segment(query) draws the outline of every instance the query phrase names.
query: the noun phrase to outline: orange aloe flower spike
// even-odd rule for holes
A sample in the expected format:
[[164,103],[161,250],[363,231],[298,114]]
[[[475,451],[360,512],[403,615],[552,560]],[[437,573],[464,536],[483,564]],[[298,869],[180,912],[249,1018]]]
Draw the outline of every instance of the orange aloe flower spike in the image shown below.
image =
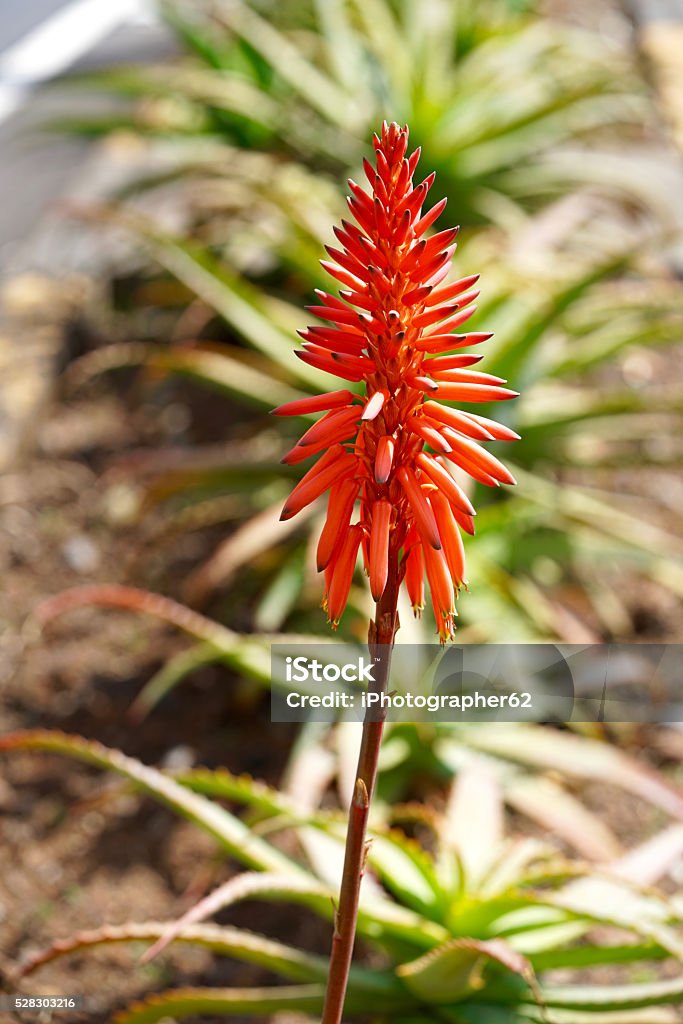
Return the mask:
[[458,229],[448,227],[429,234],[445,207],[446,199],[424,209],[434,174],[413,185],[420,150],[409,153],[407,128],[385,123],[373,142],[375,160],[362,163],[367,187],[350,180],[347,200],[352,216],[335,229],[336,241],[321,264],[340,285],[338,294],[317,289],[317,302],[308,309],[320,322],[300,333],[304,344],[297,357],[332,376],[359,385],[359,395],[347,388],[281,405],[277,415],[323,414],[283,459],[292,466],[328,449],[297,485],[284,506],[283,518],[290,518],[330,489],[327,517],[318,548],[318,566],[326,578],[325,604],[334,625],[346,603],[360,545],[375,601],[379,600],[391,578],[397,586],[404,578],[414,610],[422,609],[425,575],[429,583],[440,639],[453,635],[456,593],[464,581],[464,552],[460,531],[474,533],[474,506],[446,465],[450,463],[486,485],[512,484],[515,478],[483,445],[492,440],[514,440],[518,436],[509,427],[470,411],[467,407],[517,397],[500,378],[470,368],[482,357],[459,351],[484,343],[492,335],[479,331],[456,333],[475,312],[478,275],[447,281]]

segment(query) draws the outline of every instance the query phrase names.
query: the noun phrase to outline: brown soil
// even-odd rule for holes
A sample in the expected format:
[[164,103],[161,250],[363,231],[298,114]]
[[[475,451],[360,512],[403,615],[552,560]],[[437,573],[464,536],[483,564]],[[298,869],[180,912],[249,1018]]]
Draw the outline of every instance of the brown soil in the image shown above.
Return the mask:
[[[135,614],[89,609],[64,617],[39,637],[27,618],[40,600],[65,588],[95,580],[141,583],[141,575],[170,590],[184,563],[202,553],[194,539],[174,541],[172,558],[146,560],[144,571],[130,554],[147,546],[149,525],[132,525],[115,510],[127,500],[121,481],[104,473],[115,453],[169,440],[161,417],[130,407],[110,389],[78,404],[57,403],[42,426],[38,454],[0,483],[0,562],[5,580],[0,600],[0,732],[37,727],[54,728],[96,739],[149,763],[218,765],[276,782],[293,738],[288,726],[270,727],[264,694],[241,689],[224,669],[210,667],[195,673],[144,722],[133,726],[126,713],[136,693],[172,652],[186,644],[165,627]],[[3,758],[0,786],[2,841],[0,848],[0,972],[9,978],[23,957],[57,938],[102,924],[172,918],[232,871],[206,836],[155,804],[111,790],[111,779],[78,763],[52,756],[26,754]],[[114,947],[50,964],[22,983],[22,991],[46,994],[84,994],[94,1000],[89,1014],[72,1014],[71,1020],[107,1020],[114,1009],[153,989],[186,984],[235,985],[237,967],[199,950],[184,949],[143,970],[135,966],[140,950]],[[269,911],[269,931],[291,932],[291,915]],[[258,927],[259,911],[234,909],[229,921]],[[249,984],[258,976],[248,968],[239,967],[239,984]],[[308,924],[302,914],[299,941],[305,947]]]

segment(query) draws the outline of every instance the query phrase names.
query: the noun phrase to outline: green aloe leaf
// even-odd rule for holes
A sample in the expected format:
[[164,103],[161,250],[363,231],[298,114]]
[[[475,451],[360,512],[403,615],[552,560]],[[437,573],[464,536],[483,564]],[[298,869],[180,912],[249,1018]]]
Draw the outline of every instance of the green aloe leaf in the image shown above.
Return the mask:
[[468,745],[485,753],[539,769],[552,770],[577,778],[595,779],[632,792],[676,818],[683,818],[683,794],[677,786],[659,774],[640,764],[622,751],[608,744],[530,724],[499,724],[492,726],[469,725],[465,739]]
[[266,817],[279,816],[285,814],[295,815],[297,811],[296,802],[275,788],[253,779],[247,775],[235,775],[225,769],[212,770],[205,768],[198,768],[175,775],[175,780],[193,791],[220,800],[226,800],[238,803],[251,809]]
[[298,378],[313,387],[322,386],[329,376],[293,359],[295,340],[277,325],[276,316],[286,310],[291,324],[301,323],[301,315],[298,309],[268,299],[260,291],[230,272],[224,264],[220,264],[206,249],[188,240],[167,236],[139,220],[133,222],[128,217],[125,222],[149,245],[157,259],[173,274],[212,308],[251,345],[270,359],[289,377]]
[[277,634],[241,635],[168,597],[137,588],[118,584],[90,584],[69,589],[42,602],[33,614],[39,626],[43,626],[55,618],[72,610],[95,605],[143,613],[162,620],[215,649],[222,662],[234,670],[264,685],[271,685],[271,643],[299,645],[303,643],[322,643],[331,641],[324,638],[293,634]]
[[324,985],[300,985],[296,986],[275,986],[260,988],[226,989],[214,988],[192,988],[172,990],[134,1004],[114,1017],[113,1024],[152,1024],[157,1021],[203,1015],[265,1015],[287,1010],[317,1013],[322,1009],[324,994]]
[[491,867],[502,842],[503,828],[503,801],[499,781],[484,760],[473,759],[455,778],[439,832],[439,852],[438,857],[439,875],[446,890],[453,892],[461,885],[469,892],[476,891],[483,877]]
[[191,573],[186,582],[184,591],[190,604],[201,604],[214,589],[227,585],[239,570],[275,545],[286,540],[290,534],[299,528],[299,523],[291,519],[281,523],[282,500],[277,502],[248,519],[233,533],[217,547],[210,557]]
[[128,715],[135,723],[141,723],[159,703],[173,691],[188,675],[202,667],[222,661],[221,654],[214,645],[207,643],[200,643],[169,658],[145,685],[129,708]]
[[222,346],[220,351],[200,347],[160,346],[149,343],[124,343],[105,346],[83,356],[71,365],[67,374],[68,386],[77,387],[105,372],[134,366],[183,375],[230,395],[235,395],[258,407],[270,408],[302,396],[297,391],[267,372],[245,362],[239,350],[226,345]]
[[670,956],[670,952],[653,943],[635,943],[621,945],[585,945],[541,951],[529,954],[528,958],[537,973],[559,969],[577,969],[598,966],[637,963],[666,959]]
[[63,733],[44,730],[28,730],[9,734],[0,739],[0,752],[36,750],[70,757],[115,773],[133,784],[138,789],[170,808],[211,835],[226,852],[245,865],[264,871],[276,871],[297,877],[305,874],[298,865],[272,846],[253,834],[245,824],[221,806],[189,790],[158,770],[99,743]]
[[397,972],[411,992],[426,1003],[447,1004],[467,999],[485,987],[483,971],[486,964],[493,964],[521,978],[532,990],[536,990],[536,982],[530,962],[502,940],[455,939],[429,952],[417,960],[400,966]]
[[584,804],[561,785],[546,777],[528,773],[510,777],[505,786],[505,797],[510,806],[538,822],[550,832],[563,837],[582,855],[594,861],[611,860],[619,853],[620,847],[615,835],[601,817],[587,809]]
[[259,16],[250,5],[238,0],[223,8],[220,15],[228,26],[250,44],[289,86],[305,100],[311,107],[333,124],[346,127],[349,117],[353,116],[354,104],[349,94],[338,88],[331,78],[306,59],[302,51],[272,24]]
[[[256,964],[278,974],[287,980],[308,982],[325,980],[328,966],[327,960],[249,931],[232,927],[204,924],[185,927],[174,941],[203,947],[218,955],[232,957],[247,963]],[[68,938],[59,940],[48,947],[34,954],[21,966],[20,975],[25,976],[58,958],[81,953],[92,948],[104,945],[155,942],[165,934],[168,924],[161,922],[144,922],[105,926],[97,929],[78,932]]]
[[613,1012],[662,1005],[668,1003],[679,1004],[683,997],[683,978],[674,978],[655,981],[620,985],[602,985],[598,986],[577,984],[572,986],[547,986],[543,988],[543,996],[548,1006],[589,1011],[599,1011],[603,1010]]
[[[654,1007],[643,1010],[593,1011],[584,1012],[574,1009],[567,1011],[556,1008],[522,1006],[511,1009],[512,1017],[500,1019],[511,1024],[677,1024],[679,1018],[675,1010],[670,1010],[664,1007]],[[467,1013],[462,1019],[462,1024],[495,1024],[498,1018],[489,1019],[477,1016],[469,1017],[469,1007]],[[452,1024],[456,1024],[454,1017]]]
[[372,834],[368,857],[368,861],[386,887],[405,905],[424,914],[431,919],[439,919],[439,910],[442,897],[438,878],[432,861],[419,844],[398,831],[392,831],[385,834]]

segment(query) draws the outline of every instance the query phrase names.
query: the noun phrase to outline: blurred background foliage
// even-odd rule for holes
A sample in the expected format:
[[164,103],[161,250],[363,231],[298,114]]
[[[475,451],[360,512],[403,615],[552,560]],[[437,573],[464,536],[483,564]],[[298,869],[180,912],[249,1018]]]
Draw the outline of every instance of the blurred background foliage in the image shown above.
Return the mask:
[[[274,404],[332,384],[329,377],[294,360],[294,331],[307,325],[302,306],[326,280],[318,260],[345,208],[341,186],[347,173],[357,178],[374,129],[385,116],[410,123],[412,143],[422,145],[424,171],[438,170],[433,199],[448,195],[447,220],[463,224],[456,273],[482,273],[482,294],[473,329],[496,331],[486,348],[486,370],[507,378],[523,395],[503,413],[523,437],[506,455],[520,483],[511,494],[476,486],[477,534],[467,544],[471,590],[460,598],[461,640],[625,638],[631,629],[624,597],[646,577],[678,594],[683,593],[679,501],[665,482],[680,464],[682,395],[676,348],[683,320],[680,283],[669,255],[672,227],[661,191],[632,152],[658,135],[649,93],[627,47],[541,14],[532,4],[431,0],[321,0],[311,3],[171,1],[161,8],[184,51],[173,64],[117,69],[76,79],[78,85],[111,93],[123,101],[114,115],[68,123],[69,130],[136,138],[139,172],[93,219],[125,227],[146,254],[128,309],[130,340],[92,351],[70,367],[70,381],[79,386],[106,369],[144,365],[151,383],[167,373],[184,375],[226,396],[226,419],[215,439],[228,444],[185,447],[137,465],[145,486],[142,508],[163,507],[170,532],[224,524],[230,535],[186,580],[183,598],[200,605],[222,591],[220,618],[240,630],[326,632],[313,560],[316,530],[304,516],[279,525],[279,507],[294,473],[277,462],[298,425],[275,423],[265,415]],[[371,603],[363,585],[357,586],[340,632],[362,635]],[[414,624],[403,609],[401,639],[430,639],[433,623]]]

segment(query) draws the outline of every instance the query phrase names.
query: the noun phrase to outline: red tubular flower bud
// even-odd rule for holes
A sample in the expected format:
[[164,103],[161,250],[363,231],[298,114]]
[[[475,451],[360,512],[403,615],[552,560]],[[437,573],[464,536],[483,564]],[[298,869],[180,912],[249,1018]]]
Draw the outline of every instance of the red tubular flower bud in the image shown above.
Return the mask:
[[[442,334],[454,331],[469,319],[476,311],[476,307],[470,307],[459,312],[454,316],[448,320],[440,322],[434,333],[437,334]],[[425,337],[430,338],[429,334]]]
[[312,327],[307,330],[298,331],[299,336],[307,343],[332,354],[341,352],[350,355],[359,355],[363,353],[366,342],[361,335],[339,330]]
[[385,484],[389,478],[392,468],[393,459],[395,448],[395,441],[393,437],[383,436],[378,440],[374,472],[375,482],[379,484]]
[[273,410],[273,415],[284,416],[295,416],[333,409],[350,404],[355,397],[353,393],[347,390],[341,390],[320,395],[299,399],[282,405]]
[[500,461],[488,451],[482,448],[474,441],[468,438],[449,434],[449,439],[459,465],[473,476],[472,467],[492,477],[497,481],[511,485],[515,485],[516,481],[512,475]]
[[[289,519],[321,495],[337,480],[353,473],[356,467],[356,462],[354,456],[345,452],[341,445],[337,445],[326,453],[319,461],[302,479],[292,492],[286,502],[281,515],[282,520]],[[333,458],[327,458],[334,452]]]
[[427,353],[436,353],[473,346],[489,339],[493,334],[471,333],[463,335],[456,335],[445,333],[439,333],[419,338],[415,341],[415,348],[419,351]]
[[430,401],[424,403],[424,411],[432,420],[436,420],[453,429],[477,440],[491,440],[495,437],[488,429],[467,414],[443,405],[437,402]]
[[512,399],[518,397],[518,392],[502,387],[471,383],[453,383],[449,382],[438,384],[438,398],[449,401],[458,401],[478,403]]
[[416,458],[416,463],[420,469],[436,486],[447,498],[450,502],[460,509],[467,515],[471,516],[475,515],[475,511],[468,497],[453,478],[447,469],[427,453],[422,452]]
[[447,205],[447,199],[445,198],[438,203],[424,216],[414,225],[414,233],[418,237],[424,233],[439,217]]
[[510,428],[493,420],[481,415],[472,413],[466,413],[465,416],[490,433],[490,439],[506,441],[520,440],[520,435]]
[[331,576],[327,596],[327,611],[329,620],[334,629],[338,623],[347,602],[357,558],[358,550],[363,534],[362,528],[357,524],[350,527],[346,534],[342,543],[329,566]]
[[368,422],[374,420],[379,414],[387,398],[387,392],[383,391],[378,391],[367,402],[362,414],[362,420]]
[[404,490],[410,504],[418,531],[425,542],[435,549],[439,549],[441,545],[434,515],[428,500],[412,470],[403,465],[397,472],[397,478]]
[[372,522],[369,551],[369,572],[371,592],[374,600],[378,601],[385,589],[388,577],[389,538],[392,506],[386,499],[381,499],[372,505]]
[[[446,558],[442,550],[435,550],[428,546],[423,546],[423,552],[427,577],[429,583],[434,611],[438,623],[440,619],[445,620],[445,624],[451,621],[455,608],[454,584],[450,574]],[[448,634],[452,633],[452,628],[448,630]]]
[[438,451],[444,453],[451,451],[451,446],[440,433],[437,427],[431,426],[428,420],[423,417],[412,416],[407,419],[407,425],[412,431],[420,436],[425,442]]
[[[374,600],[379,600],[392,577],[397,586],[403,576],[415,611],[423,607],[425,574],[429,583],[439,636],[443,641],[454,634],[455,593],[464,581],[464,553],[460,531],[474,533],[474,506],[448,469],[449,462],[486,485],[513,484],[513,476],[480,442],[515,439],[517,435],[506,424],[441,403],[487,403],[517,397],[499,377],[471,369],[482,357],[458,351],[484,343],[492,335],[481,332],[455,333],[475,312],[477,274],[447,283],[457,230],[453,227],[428,235],[447,204],[445,199],[422,212],[434,175],[412,186],[420,150],[407,156],[408,130],[387,122],[373,139],[375,162],[363,161],[367,189],[350,180],[347,202],[355,223],[346,218],[335,230],[338,247],[327,247],[331,260],[320,263],[342,287],[341,297],[319,289],[310,312],[325,322],[300,332],[305,346],[295,354],[311,366],[364,385],[363,395],[345,389],[288,403],[276,410],[277,415],[323,414],[284,459],[294,465],[324,447],[330,448],[294,489],[283,510],[283,519],[293,515],[330,489],[327,516],[317,551],[318,568],[325,571],[327,611],[335,626],[346,604],[360,545]],[[351,525],[356,500],[359,504],[359,522]]]
[[339,309],[347,309],[347,303],[343,301],[338,297],[321,289],[314,289],[314,292],[322,302],[322,304]]
[[357,382],[362,379],[362,373],[356,370],[341,366],[332,359],[331,354],[321,351],[316,351],[309,348],[302,350],[297,350],[294,354],[302,361],[316,368],[340,377],[347,381]]
[[[498,385],[507,383],[505,379],[497,376],[472,370],[460,369],[453,369],[438,372],[433,374],[435,379],[453,383],[490,384]],[[429,371],[433,371],[432,366]]]
[[316,555],[318,572],[324,570],[329,563],[335,550],[348,530],[355,502],[358,496],[359,486],[358,480],[346,479],[334,485],[330,491],[326,521],[319,540]]
[[446,356],[433,357],[424,363],[428,368],[430,375],[446,371],[465,368],[475,364],[483,359],[483,355],[478,355],[467,353],[462,354],[453,354]]
[[452,284],[439,289],[434,289],[425,301],[425,306],[430,306],[449,301],[465,292],[480,279],[478,274],[460,280]]
[[433,308],[422,314],[414,318],[413,325],[419,329],[424,328],[443,320],[454,312],[458,307],[456,303],[450,305],[440,306]]
[[463,542],[450,504],[446,497],[438,491],[432,495],[432,504],[442,542],[442,547],[451,577],[457,589],[465,580],[465,554]]
[[347,427],[357,422],[360,418],[361,408],[357,406],[349,407],[330,411],[305,432],[297,444],[302,447],[315,445],[322,440],[326,440],[326,445],[329,444],[328,438],[338,431],[342,426]]
[[308,312],[322,319],[339,324],[349,325],[355,328],[357,327],[358,315],[356,311],[348,307],[344,308],[332,308],[325,305],[318,306],[314,305],[306,307]]
[[334,278],[341,283],[346,285],[354,289],[362,289],[364,286],[364,282],[353,274],[346,270],[329,261],[324,260],[320,260],[320,265]]
[[409,548],[406,558],[406,573],[405,577],[407,590],[415,616],[420,615],[424,607],[424,578],[425,570],[422,544],[418,542]]

